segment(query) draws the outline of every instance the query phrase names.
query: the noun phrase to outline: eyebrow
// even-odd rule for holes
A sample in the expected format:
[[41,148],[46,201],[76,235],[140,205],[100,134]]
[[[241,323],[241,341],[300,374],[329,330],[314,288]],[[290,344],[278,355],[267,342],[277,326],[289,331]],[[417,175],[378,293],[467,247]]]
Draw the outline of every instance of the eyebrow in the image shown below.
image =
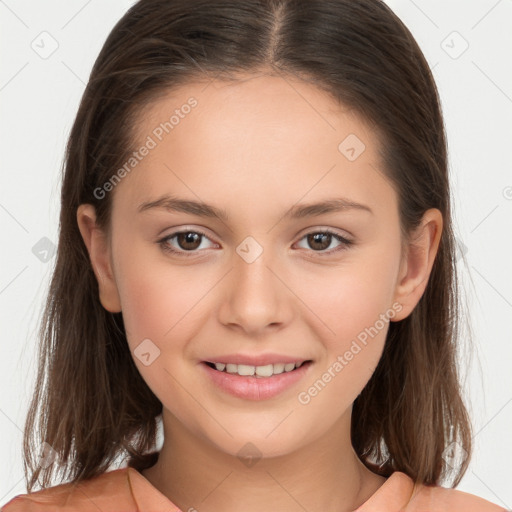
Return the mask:
[[[138,206],[138,212],[143,212],[152,209],[160,208],[171,211],[181,212],[203,217],[215,218],[223,222],[229,222],[229,216],[226,210],[210,205],[206,203],[192,200],[186,200],[167,195],[165,195],[155,200],[144,202]],[[285,213],[283,217],[289,219],[298,219],[323,215],[329,213],[342,212],[355,209],[373,214],[373,212],[369,206],[356,202],[346,198],[333,198],[314,203],[294,205]]]

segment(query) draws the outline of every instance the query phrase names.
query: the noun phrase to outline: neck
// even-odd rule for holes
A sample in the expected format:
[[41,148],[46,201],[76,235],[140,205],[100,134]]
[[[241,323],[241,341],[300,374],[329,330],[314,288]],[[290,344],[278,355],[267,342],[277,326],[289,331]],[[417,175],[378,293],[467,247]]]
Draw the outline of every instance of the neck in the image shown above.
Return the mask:
[[171,501],[183,511],[220,512],[275,510],[286,512],[320,511],[325,512],[351,512],[358,508],[384,483],[385,479],[371,472],[359,460],[350,442],[350,414],[341,419],[342,423],[314,443],[304,446],[292,453],[278,457],[244,460],[219,450],[205,439],[195,436],[164,409],[165,441],[156,464],[142,473],[147,480]]

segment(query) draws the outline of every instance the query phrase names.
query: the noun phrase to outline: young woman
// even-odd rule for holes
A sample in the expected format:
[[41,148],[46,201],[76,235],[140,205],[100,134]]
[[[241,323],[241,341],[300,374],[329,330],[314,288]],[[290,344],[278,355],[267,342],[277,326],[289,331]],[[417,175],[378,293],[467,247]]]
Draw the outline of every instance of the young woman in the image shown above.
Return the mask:
[[[460,391],[456,362],[458,301],[445,137],[437,90],[427,63],[409,31],[382,1],[374,0],[141,0],[115,25],[94,66],[69,139],[63,184],[58,255],[45,315],[38,380],[26,425],[24,446],[28,494],[18,496],[3,507],[6,512],[52,510],[249,512],[254,511],[500,511],[498,505],[442,485],[456,486],[467,469],[471,452],[471,429]],[[156,449],[158,425],[163,427],[163,447]],[[60,484],[51,486],[51,476],[60,472]],[[111,469],[126,457],[126,467]]]

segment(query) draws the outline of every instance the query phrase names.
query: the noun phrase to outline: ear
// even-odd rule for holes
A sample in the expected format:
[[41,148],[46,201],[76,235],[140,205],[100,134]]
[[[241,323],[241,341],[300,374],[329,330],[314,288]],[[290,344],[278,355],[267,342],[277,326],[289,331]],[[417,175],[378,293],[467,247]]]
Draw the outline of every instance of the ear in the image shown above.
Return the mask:
[[121,305],[116,283],[112,270],[110,245],[106,235],[103,230],[96,225],[96,215],[94,206],[90,204],[81,204],[77,210],[77,221],[83,239],[88,251],[94,273],[98,281],[99,289],[99,298],[102,305],[106,310],[113,313],[121,311]]
[[411,235],[411,239],[402,258],[396,286],[394,300],[402,305],[402,310],[393,317],[392,321],[399,321],[408,316],[414,309],[421,298],[426,288],[441,239],[443,220],[441,212],[437,209],[429,209],[424,215],[419,226]]

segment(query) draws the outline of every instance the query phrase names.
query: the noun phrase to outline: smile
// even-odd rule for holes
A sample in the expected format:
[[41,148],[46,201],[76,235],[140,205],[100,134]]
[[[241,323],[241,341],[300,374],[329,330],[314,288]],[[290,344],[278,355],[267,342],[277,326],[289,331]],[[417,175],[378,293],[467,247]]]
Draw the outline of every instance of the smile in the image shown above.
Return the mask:
[[267,378],[287,372],[293,371],[303,365],[304,363],[310,361],[300,361],[295,363],[283,363],[269,364],[261,366],[256,366],[240,364],[211,362],[206,362],[206,364],[220,372],[224,372],[230,374],[235,374],[241,376],[248,377],[252,376],[258,378]]
[[311,359],[294,362],[276,363],[261,365],[253,365],[204,361],[199,366],[214,389],[241,399],[255,401],[259,401],[277,397],[287,391],[291,392],[309,373],[313,363]]

